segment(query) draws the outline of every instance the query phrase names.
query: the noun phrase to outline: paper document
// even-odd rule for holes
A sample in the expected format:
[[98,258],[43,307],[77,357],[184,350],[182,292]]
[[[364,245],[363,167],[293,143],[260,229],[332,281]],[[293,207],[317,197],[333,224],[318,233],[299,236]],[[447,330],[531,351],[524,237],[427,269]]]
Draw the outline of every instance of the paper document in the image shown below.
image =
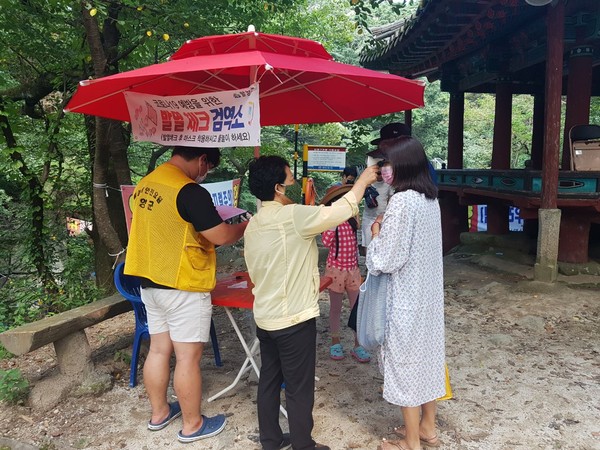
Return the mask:
[[216,206],[217,211],[223,220],[227,220],[242,214],[246,213],[247,211],[243,209],[227,205]]
[[247,281],[241,281],[243,282],[236,283],[229,286],[228,287],[228,288],[233,289],[245,289],[249,286],[248,285]]

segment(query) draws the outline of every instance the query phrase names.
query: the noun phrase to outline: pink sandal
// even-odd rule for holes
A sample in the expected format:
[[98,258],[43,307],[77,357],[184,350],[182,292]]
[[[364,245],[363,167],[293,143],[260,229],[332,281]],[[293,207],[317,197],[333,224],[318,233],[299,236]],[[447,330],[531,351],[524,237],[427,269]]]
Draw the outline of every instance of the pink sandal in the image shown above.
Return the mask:
[[359,345],[351,351],[351,354],[354,359],[361,363],[366,363],[370,362],[371,358],[370,354],[363,347]]

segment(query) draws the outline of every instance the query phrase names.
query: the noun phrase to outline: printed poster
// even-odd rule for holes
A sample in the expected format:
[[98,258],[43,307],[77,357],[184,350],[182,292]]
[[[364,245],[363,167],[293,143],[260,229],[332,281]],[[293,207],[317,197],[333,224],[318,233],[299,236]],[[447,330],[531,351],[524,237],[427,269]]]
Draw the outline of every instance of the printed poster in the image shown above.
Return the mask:
[[307,161],[307,166],[308,170],[317,171],[343,171],[346,165],[346,147],[328,146],[324,146],[304,145],[304,161]]
[[131,118],[132,132],[135,140],[153,142],[167,146],[181,145],[197,147],[215,147],[260,146],[260,112],[258,83],[244,89],[192,95],[172,96],[160,96],[131,92],[123,92]]
[[[487,205],[469,205],[468,209],[469,232],[483,232],[487,231]],[[509,230],[516,232],[523,231],[523,220],[520,216],[520,209],[510,205],[509,212]]]

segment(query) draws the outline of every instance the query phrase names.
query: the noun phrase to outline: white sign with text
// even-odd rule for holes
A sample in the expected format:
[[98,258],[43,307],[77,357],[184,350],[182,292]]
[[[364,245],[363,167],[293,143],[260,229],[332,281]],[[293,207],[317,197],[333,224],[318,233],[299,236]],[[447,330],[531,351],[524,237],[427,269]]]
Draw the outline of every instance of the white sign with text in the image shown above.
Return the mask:
[[131,92],[124,92],[131,119],[132,131],[135,140],[152,142],[169,146],[179,145],[195,147],[215,147],[260,146],[260,112],[258,83],[247,88],[236,90],[193,95],[171,96],[160,96]]
[[305,153],[307,162],[308,170],[317,171],[343,171],[346,165],[346,147],[324,146],[319,146],[305,145]]

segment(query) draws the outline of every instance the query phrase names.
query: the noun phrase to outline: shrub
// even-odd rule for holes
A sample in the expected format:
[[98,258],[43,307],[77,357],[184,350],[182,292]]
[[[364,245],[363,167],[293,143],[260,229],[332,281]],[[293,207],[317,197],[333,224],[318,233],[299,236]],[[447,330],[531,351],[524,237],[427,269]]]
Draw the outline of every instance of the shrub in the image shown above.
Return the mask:
[[92,273],[94,269],[93,249],[85,236],[68,238],[60,263],[55,265],[62,270],[56,272],[56,287],[50,288],[44,287],[36,274],[22,275],[12,275],[0,289],[0,332],[21,325],[38,320],[48,315],[62,312],[91,302],[101,297],[103,292],[97,287]]
[[23,400],[27,397],[29,390],[29,383],[22,375],[19,369],[9,369],[8,371],[0,370],[0,400],[12,404],[16,404]]
[[7,350],[0,344],[0,360],[13,358],[11,357],[15,356]]

